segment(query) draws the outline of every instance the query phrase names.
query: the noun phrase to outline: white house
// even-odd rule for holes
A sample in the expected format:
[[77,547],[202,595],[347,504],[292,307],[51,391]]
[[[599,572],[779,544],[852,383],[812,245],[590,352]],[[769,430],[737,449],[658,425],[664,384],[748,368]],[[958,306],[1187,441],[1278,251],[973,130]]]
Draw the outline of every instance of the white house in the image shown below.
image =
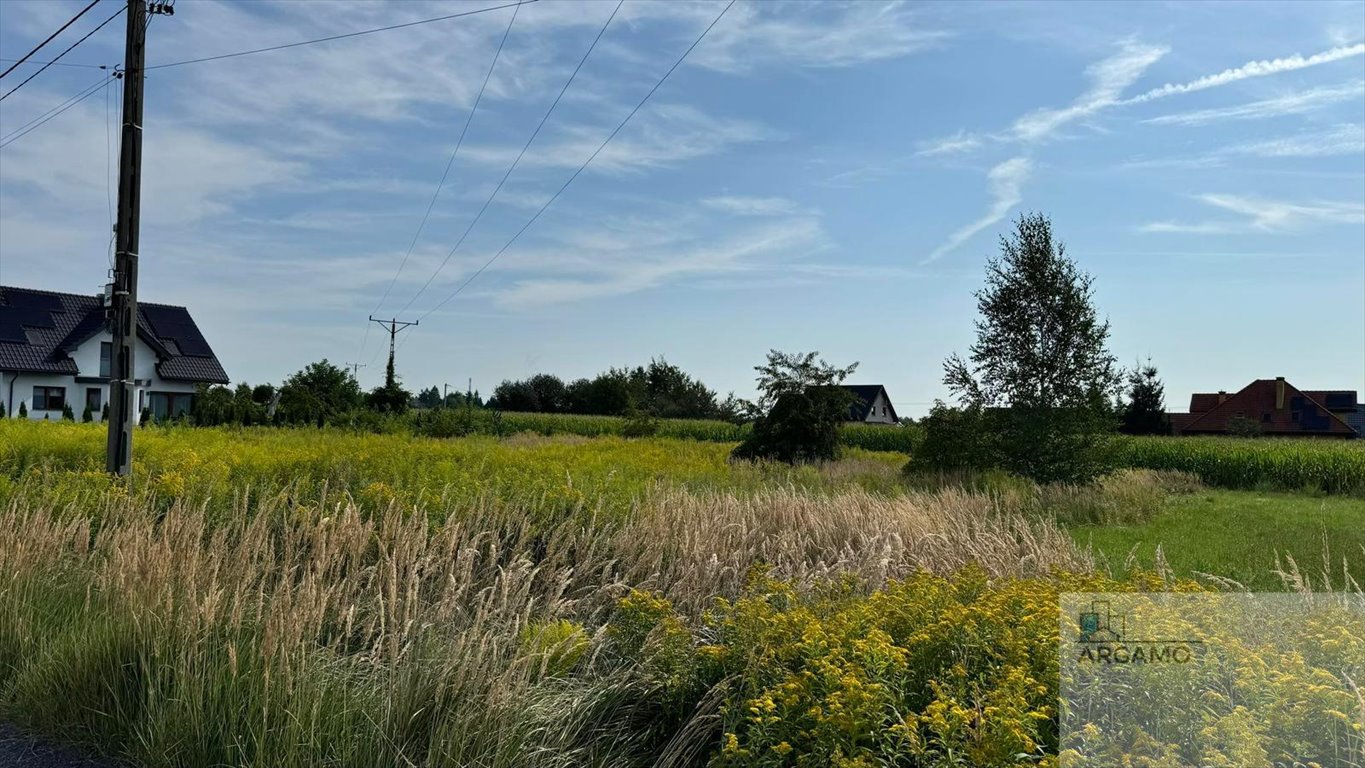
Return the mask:
[[847,421],[891,425],[899,424],[899,420],[884,386],[880,385],[842,385],[844,389],[852,393],[856,397],[850,409]]
[[[88,405],[97,421],[108,400],[112,337],[103,296],[73,294],[0,286],[0,401],[7,416],[17,417],[22,403],[30,419],[60,419],[65,405],[69,405],[78,420]],[[139,412],[146,410],[158,418],[173,417],[189,411],[197,384],[229,384],[225,371],[184,307],[139,302],[137,335],[134,357],[135,399]]]

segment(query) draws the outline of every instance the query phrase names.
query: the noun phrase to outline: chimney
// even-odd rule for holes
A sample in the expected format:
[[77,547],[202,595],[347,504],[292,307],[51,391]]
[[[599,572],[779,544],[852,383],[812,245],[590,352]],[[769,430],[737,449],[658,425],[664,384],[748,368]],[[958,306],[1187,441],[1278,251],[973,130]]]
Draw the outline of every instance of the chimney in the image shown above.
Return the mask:
[[1285,391],[1286,383],[1284,377],[1276,377],[1276,410],[1283,410],[1285,405]]
[[1221,390],[1217,393],[1218,397],[1218,405],[1224,403],[1227,399],[1227,392]]

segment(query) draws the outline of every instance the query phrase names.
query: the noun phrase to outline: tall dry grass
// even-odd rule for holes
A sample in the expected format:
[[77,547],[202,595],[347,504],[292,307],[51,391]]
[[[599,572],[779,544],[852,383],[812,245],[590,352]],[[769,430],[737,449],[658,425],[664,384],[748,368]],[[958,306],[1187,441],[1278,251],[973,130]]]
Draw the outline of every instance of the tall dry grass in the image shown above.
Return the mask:
[[767,564],[777,576],[808,585],[848,576],[870,589],[919,569],[948,573],[972,561],[993,575],[1030,575],[1091,565],[1056,525],[981,495],[953,492],[886,498],[857,491],[814,497],[789,488],[746,495],[661,491],[640,502],[629,516],[583,514],[547,530],[522,506],[485,497],[442,526],[410,508],[366,515],[352,502],[321,509],[285,494],[235,498],[231,515],[184,503],[166,505],[113,493],[78,507],[54,508],[20,491],[0,513],[0,717],[80,740],[143,765],[613,766],[650,764],[671,737],[649,707],[645,681],[605,641],[615,600],[633,586],[659,590],[686,612],[698,615],[714,598],[738,596],[754,564]]

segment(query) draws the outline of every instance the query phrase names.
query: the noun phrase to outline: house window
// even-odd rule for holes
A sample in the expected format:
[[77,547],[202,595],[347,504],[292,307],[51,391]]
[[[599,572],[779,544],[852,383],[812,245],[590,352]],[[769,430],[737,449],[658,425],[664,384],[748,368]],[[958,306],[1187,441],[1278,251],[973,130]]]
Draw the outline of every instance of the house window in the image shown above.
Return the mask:
[[99,376],[103,378],[110,378],[112,365],[112,342],[102,342],[100,346],[100,361]]
[[192,404],[192,393],[150,392],[150,409],[153,417],[158,420],[162,420],[170,418],[176,418],[189,412]]
[[89,408],[93,415],[98,417],[101,411],[102,405],[102,392],[100,388],[96,387],[91,387],[86,389],[86,407]]
[[61,411],[65,405],[65,387],[34,386],[33,391],[33,398],[34,410]]

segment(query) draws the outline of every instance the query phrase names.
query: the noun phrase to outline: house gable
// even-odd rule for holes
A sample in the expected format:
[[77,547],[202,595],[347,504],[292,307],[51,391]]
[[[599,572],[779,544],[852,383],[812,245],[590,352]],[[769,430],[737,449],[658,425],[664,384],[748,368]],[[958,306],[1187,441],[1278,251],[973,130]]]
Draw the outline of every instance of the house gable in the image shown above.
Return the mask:
[[883,385],[841,385],[845,389],[855,396],[855,400],[850,406],[847,421],[856,422],[895,424],[900,422],[888,395]]
[[[1319,402],[1281,378],[1256,380],[1219,403],[1212,404],[1206,411],[1197,414],[1180,430],[1185,434],[1227,434],[1236,418],[1247,419],[1258,425],[1262,433],[1280,435],[1331,435],[1345,437],[1355,436],[1356,432],[1337,414],[1329,410]],[[1192,412],[1195,404],[1192,400]]]

